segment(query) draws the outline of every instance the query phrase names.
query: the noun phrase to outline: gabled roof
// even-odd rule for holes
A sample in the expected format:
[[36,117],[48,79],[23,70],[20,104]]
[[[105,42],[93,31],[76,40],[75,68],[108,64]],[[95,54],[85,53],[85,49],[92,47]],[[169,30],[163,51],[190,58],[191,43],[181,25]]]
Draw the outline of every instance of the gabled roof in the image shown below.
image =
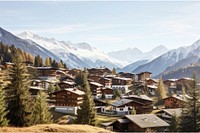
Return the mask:
[[84,95],[86,93],[82,91],[75,88],[68,88],[64,90],[69,91],[76,94],[80,95]]
[[100,87],[104,86],[103,85],[99,83],[95,82],[90,82],[90,84]]
[[163,109],[155,113],[157,114],[161,112],[164,112],[172,116],[176,115],[177,117],[181,116],[182,110],[181,108],[177,108],[173,109]]
[[153,114],[141,114],[139,115],[125,115],[126,118],[129,119],[129,120],[137,125],[142,128],[146,128],[161,127],[168,127],[169,125],[169,124],[165,122],[165,121],[161,119],[157,116]]
[[127,96],[123,96],[123,98],[131,98],[131,97],[145,100],[149,101],[153,101],[151,98],[146,95],[131,95]]
[[146,73],[153,74],[151,72],[146,71],[142,72],[141,72],[136,75],[142,75],[140,74]]
[[75,85],[76,83],[73,81],[64,81],[60,82],[63,83],[71,85]]
[[82,91],[77,89],[78,88],[66,88],[66,89],[58,91],[51,93],[52,94],[56,94],[60,92],[67,91],[68,91],[75,94],[80,95],[84,95],[86,93]]
[[123,105],[127,104],[133,101],[134,100],[126,99],[121,99],[112,103],[111,104],[112,106],[119,107]]
[[179,100],[182,101],[186,102],[188,100],[186,99],[190,97],[188,95],[182,96],[184,95],[171,95],[173,96],[169,96],[163,99],[163,100],[167,99],[171,97]]

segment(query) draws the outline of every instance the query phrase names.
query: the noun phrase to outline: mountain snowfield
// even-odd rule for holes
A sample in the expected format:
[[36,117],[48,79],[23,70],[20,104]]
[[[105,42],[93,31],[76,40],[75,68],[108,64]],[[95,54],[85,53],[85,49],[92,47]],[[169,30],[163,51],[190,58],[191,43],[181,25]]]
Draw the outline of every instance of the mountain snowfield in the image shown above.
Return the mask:
[[[78,43],[74,44],[70,42],[58,41],[53,38],[48,38],[42,37],[31,32],[27,31],[25,32],[21,32],[23,33],[16,35],[20,38],[27,40],[31,40],[35,42],[53,53],[59,57],[65,62],[68,62],[72,66],[77,68],[90,67],[103,67],[105,66],[110,68],[115,67],[122,67],[128,64],[125,63],[127,62],[123,62],[119,60],[113,58],[104,53],[97,49],[93,47],[86,43]],[[80,63],[75,63],[74,60],[79,60]],[[73,60],[70,58],[68,57],[74,56]]]
[[140,66],[133,71],[133,72],[137,73],[143,71],[148,71],[152,72],[154,76],[159,74],[167,70],[169,71],[169,68],[174,68],[170,70],[173,70],[183,66],[188,65],[197,61],[197,59],[193,60],[191,60],[191,57],[194,57],[200,59],[200,40],[196,41],[196,42],[189,46],[181,47],[177,49],[172,50],[162,55],[148,63]]
[[165,46],[160,45],[147,52],[143,52],[137,48],[128,48],[123,50],[110,52],[107,54],[114,58],[121,60],[124,60],[129,63],[129,64],[134,63],[138,61],[146,60],[150,61],[169,51],[170,50],[165,47]]

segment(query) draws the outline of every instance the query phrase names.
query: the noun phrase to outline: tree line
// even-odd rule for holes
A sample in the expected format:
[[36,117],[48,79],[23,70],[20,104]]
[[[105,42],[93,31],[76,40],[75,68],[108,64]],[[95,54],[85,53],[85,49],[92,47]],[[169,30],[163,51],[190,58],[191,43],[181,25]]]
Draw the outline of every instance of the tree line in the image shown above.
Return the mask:
[[23,61],[27,61],[32,62],[35,67],[41,67],[43,66],[59,68],[67,68],[67,66],[61,59],[59,62],[54,59],[53,59],[50,57],[46,57],[44,61],[43,62],[43,58],[40,55],[34,56],[31,54],[24,51],[19,48],[17,48],[13,45],[9,46],[10,45],[6,45],[1,42],[0,43],[0,64],[5,64],[7,62],[13,62],[14,57],[17,52],[18,54],[22,60]]

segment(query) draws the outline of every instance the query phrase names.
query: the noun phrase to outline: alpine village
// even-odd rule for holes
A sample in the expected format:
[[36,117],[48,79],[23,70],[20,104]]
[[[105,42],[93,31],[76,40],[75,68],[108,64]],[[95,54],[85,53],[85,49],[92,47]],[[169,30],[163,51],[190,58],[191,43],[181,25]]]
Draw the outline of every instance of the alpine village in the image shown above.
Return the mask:
[[[40,55],[34,56],[12,45],[5,45],[1,42],[0,47],[1,60],[0,73],[0,120],[1,132],[6,126],[13,127],[27,127],[42,124],[56,124],[73,126],[76,125],[89,125],[101,128],[105,132],[157,132],[200,131],[200,93],[198,80],[194,72],[193,77],[184,77],[177,79],[169,79],[163,80],[162,76],[158,79],[151,78],[151,72],[146,71],[139,73],[134,73],[116,72],[116,67],[111,70],[105,67],[95,68],[74,69],[69,69],[65,63],[61,60],[57,61],[49,57],[42,59]],[[45,132],[49,131],[53,132],[57,130],[44,130]]]

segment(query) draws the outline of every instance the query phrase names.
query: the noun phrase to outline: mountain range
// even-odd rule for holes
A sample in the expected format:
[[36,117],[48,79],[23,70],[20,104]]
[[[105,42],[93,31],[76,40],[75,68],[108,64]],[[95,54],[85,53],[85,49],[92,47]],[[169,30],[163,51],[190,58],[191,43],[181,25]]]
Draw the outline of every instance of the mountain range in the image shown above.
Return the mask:
[[149,71],[153,73],[153,76],[160,75],[162,75],[162,73],[168,71],[168,72],[179,68],[185,66],[189,65],[192,63],[196,63],[200,58],[200,40],[197,41],[191,45],[186,47],[180,47],[180,48],[169,51],[166,53],[160,56],[153,60],[152,61],[140,66],[133,71],[133,72],[138,73],[144,71]]
[[16,45],[14,46],[34,55],[40,55],[44,59],[47,57],[51,57],[56,60],[62,59],[66,64],[70,68],[78,68],[89,67],[87,68],[96,67],[107,67],[111,69],[114,67],[119,68],[118,71],[138,73],[144,71],[148,71],[152,72],[153,76],[157,76],[158,77],[164,74],[169,73],[173,71],[178,70],[182,67],[184,67],[195,63],[199,63],[200,57],[200,39],[193,44],[189,46],[185,47],[181,47],[177,49],[170,50],[165,47],[161,45],[153,49],[148,52],[143,52],[136,48],[130,48],[118,51],[111,52],[107,54],[91,46],[87,43],[83,42],[84,43],[73,43],[69,41],[68,42],[62,41],[58,41],[54,38],[50,38],[42,37],[36,34],[29,32],[23,32],[17,35],[15,35],[7,31],[0,27],[0,41],[8,45]]

